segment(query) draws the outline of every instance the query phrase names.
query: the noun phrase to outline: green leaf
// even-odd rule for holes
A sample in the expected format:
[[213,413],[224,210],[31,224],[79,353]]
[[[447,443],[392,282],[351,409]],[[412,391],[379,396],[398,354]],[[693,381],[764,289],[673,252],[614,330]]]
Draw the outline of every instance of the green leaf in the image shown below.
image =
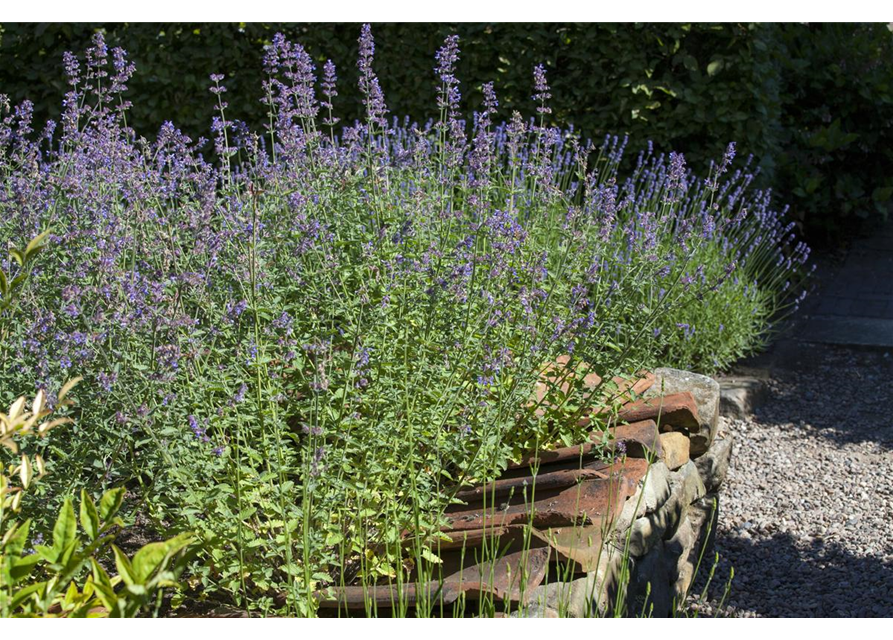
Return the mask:
[[127,557],[117,546],[113,544],[112,549],[114,554],[116,567],[120,576],[126,585],[130,586],[136,584],[138,580],[133,567],[130,561]]
[[74,605],[80,593],[74,581],[69,583],[69,587],[65,593],[62,603],[63,610],[71,609]]
[[76,537],[62,551],[61,555],[57,560],[58,564],[63,566],[63,572],[73,572],[77,570],[84,560],[84,558],[74,556],[79,547],[79,543]]
[[27,542],[31,521],[32,520],[28,519],[20,524],[13,524],[4,537],[0,550],[3,556],[10,556],[19,557]]
[[33,554],[21,558],[11,559],[11,565],[9,569],[9,575],[12,585],[20,582],[29,576],[34,568],[42,559],[39,555]]
[[885,202],[890,199],[893,194],[893,187],[876,187],[872,192],[872,199],[877,202]]
[[337,532],[329,532],[325,540],[325,545],[336,545],[340,543],[344,539],[342,534]]
[[442,559],[436,555],[427,548],[423,548],[421,552],[422,557],[426,560],[432,563],[437,564],[442,564]]
[[165,567],[172,556],[187,546],[192,542],[192,534],[182,534],[164,542],[151,543],[140,549],[135,555],[133,561],[133,570],[139,582],[143,583],[151,576]]
[[14,611],[15,610],[28,599],[32,596],[43,590],[47,584],[46,582],[39,582],[20,589],[15,593],[9,602],[9,609]]
[[93,585],[95,595],[106,608],[111,612],[116,609],[118,598],[114,590],[110,585],[97,583],[95,580]]
[[56,553],[56,561],[58,561],[65,551],[69,549],[76,540],[77,522],[71,498],[67,497],[65,500],[53,530],[53,549]]
[[56,563],[63,550],[52,547],[41,545],[34,547],[37,554],[43,559],[52,564]]
[[724,66],[723,60],[714,60],[707,65],[707,70],[708,76],[713,76],[720,72]]
[[256,507],[247,507],[241,511],[238,515],[238,519],[242,520],[246,520],[252,516],[256,513],[257,509]]
[[24,252],[24,259],[29,261],[32,256],[37,254],[43,247],[43,242],[50,232],[51,231],[47,230],[32,239],[28,244]]
[[111,589],[112,585],[110,577],[103,567],[97,562],[95,558],[91,558],[90,560],[92,567],[94,586],[100,584]]
[[99,516],[92,498],[82,489],[81,493],[80,516],[81,526],[87,534],[91,541],[96,539],[99,533]]
[[18,263],[20,267],[23,267],[25,263],[25,258],[21,251],[15,248],[9,249],[9,255]]
[[100,505],[99,514],[103,522],[107,522],[115,516],[122,506],[125,494],[125,490],[122,486],[105,492],[100,501]]
[[148,544],[139,550],[134,557],[133,562],[133,570],[138,582],[142,583],[153,574],[156,570],[160,568],[167,556],[167,548],[164,542],[157,542]]

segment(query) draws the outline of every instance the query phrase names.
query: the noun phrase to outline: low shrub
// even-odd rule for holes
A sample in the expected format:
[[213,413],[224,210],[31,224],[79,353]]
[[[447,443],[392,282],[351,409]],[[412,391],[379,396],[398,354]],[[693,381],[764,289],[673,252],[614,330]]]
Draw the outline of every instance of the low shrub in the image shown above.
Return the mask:
[[550,91],[543,66],[534,68],[533,118],[496,122],[497,97],[492,85],[481,86],[482,106],[468,122],[461,119],[458,38],[448,37],[436,55],[437,118],[426,126],[391,120],[376,72],[371,29],[363,26],[359,42],[359,87],[366,111],[363,119],[342,128],[332,104],[338,89],[335,66],[326,62],[318,83],[314,61],[303,47],[277,35],[265,52],[267,125],[261,134],[228,116],[226,78],[213,75],[215,165],[204,159],[199,146],[167,122],[153,143],[128,128],[125,86],[134,69],[121,49],[110,50],[97,34],[83,64],[70,53],[65,62],[69,85],[62,119],[32,136],[31,105],[8,107],[0,131],[0,235],[16,239],[50,227],[51,253],[36,267],[19,303],[25,319],[7,327],[0,356],[0,389],[22,387],[33,374],[47,392],[73,373],[84,376],[79,422],[53,439],[58,464],[74,488],[127,484],[160,529],[198,532],[206,551],[191,583],[207,598],[230,598],[242,606],[312,616],[318,590],[350,580],[402,579],[413,561],[400,546],[404,531],[416,531],[415,561],[434,556],[429,541],[455,491],[465,483],[490,479],[526,452],[588,437],[576,419],[610,403],[613,382],[603,382],[593,395],[576,386],[545,410],[530,399],[545,367],[562,354],[591,367],[605,381],[662,363],[713,371],[750,350],[766,335],[769,320],[797,302],[808,251],[769,203],[769,194],[751,190],[749,166],[733,170],[734,144],[703,179],[690,173],[681,154],[642,152],[628,177],[619,173],[626,140],[608,137],[598,146],[548,124]]
[[[28,407],[24,396],[12,403],[7,413],[0,413],[0,446],[9,452],[19,464],[0,464],[0,617],[104,617],[132,617],[154,605],[157,609],[163,587],[176,586],[176,579],[190,561],[190,553],[180,553],[192,543],[188,533],[163,542],[152,543],[141,548],[131,561],[113,542],[115,534],[125,523],[117,516],[124,503],[125,491],[122,487],[105,492],[97,505],[85,489],[81,489],[79,519],[82,532],[78,532],[78,519],[70,497],[66,497],[52,530],[52,544],[44,545],[42,532],[31,536],[31,519],[20,518],[26,494],[34,491],[46,473],[46,463],[40,453],[33,453],[33,441],[47,437],[54,428],[74,422],[63,413],[69,412],[73,403],[66,396],[81,379],[76,377],[64,384],[53,397],[51,407],[44,389],[39,389]],[[8,254],[18,270],[11,279],[0,268],[0,328],[5,328],[13,319],[19,294],[27,281],[36,258],[44,247],[45,232],[29,242],[23,250],[13,246]],[[109,547],[113,551],[115,564],[120,574],[111,578],[101,562],[109,560]],[[91,574],[83,581],[84,567],[90,564]]]

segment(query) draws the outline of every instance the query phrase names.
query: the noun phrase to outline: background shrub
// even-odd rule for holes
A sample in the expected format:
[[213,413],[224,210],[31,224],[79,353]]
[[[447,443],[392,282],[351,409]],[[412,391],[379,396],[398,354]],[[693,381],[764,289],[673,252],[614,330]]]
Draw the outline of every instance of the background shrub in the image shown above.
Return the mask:
[[796,217],[806,223],[815,239],[831,243],[836,234],[858,230],[861,221],[887,220],[893,203],[893,39],[887,25],[820,24],[779,29],[779,59],[782,63],[784,107],[781,128],[783,153],[779,158],[778,186]]

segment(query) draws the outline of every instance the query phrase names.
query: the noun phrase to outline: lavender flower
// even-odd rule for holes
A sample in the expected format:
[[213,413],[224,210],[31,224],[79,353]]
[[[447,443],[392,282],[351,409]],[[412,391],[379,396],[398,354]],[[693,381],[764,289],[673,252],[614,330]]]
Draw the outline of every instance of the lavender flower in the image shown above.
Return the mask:
[[196,439],[197,439],[204,443],[210,442],[210,438],[207,436],[206,429],[200,425],[197,419],[194,415],[190,414],[187,418],[188,423]]
[[459,82],[455,75],[455,66],[459,58],[458,35],[451,35],[446,38],[443,45],[436,54],[438,65],[435,69],[442,85],[439,91],[438,106],[449,113],[451,118],[456,117],[459,99],[458,86]]
[[545,68],[542,64],[538,64],[534,69],[534,75],[535,93],[533,97],[534,101],[538,102],[537,112],[542,115],[550,114],[552,109],[545,104],[551,97],[550,88],[546,80]]
[[325,99],[320,103],[323,108],[328,109],[328,115],[323,122],[328,126],[333,127],[339,122],[339,118],[332,116],[334,98],[338,96],[337,85],[336,67],[331,60],[327,60],[323,69],[323,73],[322,92]]
[[360,90],[363,96],[363,103],[366,109],[367,120],[369,124],[384,128],[388,125],[385,119],[387,108],[384,101],[384,97],[377,78],[372,68],[374,53],[374,42],[369,24],[364,24],[361,30],[361,35],[359,39],[359,60],[358,65],[360,73]]

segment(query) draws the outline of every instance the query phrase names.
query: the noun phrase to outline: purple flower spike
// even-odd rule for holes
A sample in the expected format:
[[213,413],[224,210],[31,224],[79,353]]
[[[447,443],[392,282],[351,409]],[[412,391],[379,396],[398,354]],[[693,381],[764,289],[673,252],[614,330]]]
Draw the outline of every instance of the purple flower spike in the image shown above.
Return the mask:
[[545,68],[541,63],[534,68],[534,73],[535,93],[533,97],[534,101],[540,103],[536,111],[542,115],[551,114],[551,108],[546,106],[546,102],[551,98],[550,88],[546,79]]
[[358,67],[360,71],[360,80],[359,84],[360,90],[364,97],[363,102],[366,109],[368,123],[384,128],[387,126],[386,120],[387,108],[384,101],[384,97],[377,78],[372,68],[374,53],[374,43],[370,24],[363,24],[359,41],[359,56]]

